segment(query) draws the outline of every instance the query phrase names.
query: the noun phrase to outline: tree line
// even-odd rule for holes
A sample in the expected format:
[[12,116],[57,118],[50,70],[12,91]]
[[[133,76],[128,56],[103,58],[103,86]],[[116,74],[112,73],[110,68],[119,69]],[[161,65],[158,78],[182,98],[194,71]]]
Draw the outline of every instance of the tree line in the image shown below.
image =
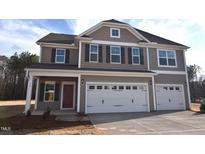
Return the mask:
[[[0,62],[2,58],[3,60],[4,58],[5,63],[0,63],[0,100],[12,100],[25,99],[26,95],[27,82],[25,69],[33,64],[38,63],[39,59],[39,58],[36,54],[32,54],[28,52],[23,52],[20,54],[16,53],[9,58],[8,58],[4,56],[0,56]],[[205,98],[205,80],[199,80],[197,77],[201,70],[201,67],[196,65],[189,65],[188,67],[187,65],[188,80],[189,78],[190,93],[192,102],[194,102],[198,99],[203,98]],[[35,94],[35,90],[34,90],[33,91],[33,99]],[[34,83],[34,89],[35,89],[35,81]]]
[[25,69],[33,64],[38,63],[38,61],[39,57],[35,54],[32,54],[28,52],[21,52],[23,53],[19,54],[16,53],[9,58],[8,58],[4,56],[0,56],[2,60],[3,58],[4,60],[2,64],[1,62],[0,71],[0,100],[12,100],[25,99],[26,94],[27,82],[26,77],[26,73]]

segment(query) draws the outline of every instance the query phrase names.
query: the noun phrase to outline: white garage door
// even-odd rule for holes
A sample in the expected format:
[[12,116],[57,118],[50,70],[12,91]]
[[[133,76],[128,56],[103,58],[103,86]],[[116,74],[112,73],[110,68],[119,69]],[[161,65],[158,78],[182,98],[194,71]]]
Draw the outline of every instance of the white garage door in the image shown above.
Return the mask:
[[157,110],[183,110],[185,109],[185,105],[184,94],[183,85],[170,85],[162,84],[164,85],[159,84],[161,85],[156,85],[156,89],[157,105]]
[[123,112],[145,112],[149,110],[148,101],[148,94],[147,85],[145,84],[120,84],[122,83],[116,84],[108,83],[104,84],[98,83],[99,84],[93,83],[91,84],[87,84],[87,113],[102,113]]

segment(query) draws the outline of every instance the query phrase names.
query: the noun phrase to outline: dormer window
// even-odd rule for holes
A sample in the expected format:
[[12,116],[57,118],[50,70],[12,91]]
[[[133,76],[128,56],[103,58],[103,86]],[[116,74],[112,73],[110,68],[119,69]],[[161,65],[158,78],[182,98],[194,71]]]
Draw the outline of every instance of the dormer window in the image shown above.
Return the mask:
[[116,38],[120,38],[120,29],[114,28],[110,28],[110,37]]

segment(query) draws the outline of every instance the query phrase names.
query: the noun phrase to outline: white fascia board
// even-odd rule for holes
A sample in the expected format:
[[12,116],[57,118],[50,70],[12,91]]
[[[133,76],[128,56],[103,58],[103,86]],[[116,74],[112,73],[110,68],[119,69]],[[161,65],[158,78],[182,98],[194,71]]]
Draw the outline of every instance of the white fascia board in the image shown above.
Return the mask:
[[78,49],[78,47],[74,45],[65,44],[51,43],[39,43],[39,45],[43,47],[47,47],[60,48],[65,48],[74,49]]
[[90,40],[90,43],[99,44],[113,45],[117,45],[120,46],[118,45],[125,46],[133,46],[131,47],[135,46],[137,47],[140,45],[136,43],[119,42],[109,41],[96,40],[92,40],[91,42]]
[[77,76],[81,75],[104,76],[116,76],[133,77],[151,77],[158,74],[155,73],[151,73],[137,72],[118,72],[112,71],[114,72],[108,71],[98,71],[80,70],[65,70],[47,69],[27,69],[32,75],[33,76],[58,76],[73,77],[79,77]]
[[184,50],[189,48],[181,46],[173,45],[164,44],[152,43],[148,43],[140,42],[139,45],[144,47],[155,48],[161,48],[169,50]]
[[157,70],[151,70],[151,71],[156,73],[159,74],[168,74],[181,75],[186,75],[186,72],[184,71],[171,71]]

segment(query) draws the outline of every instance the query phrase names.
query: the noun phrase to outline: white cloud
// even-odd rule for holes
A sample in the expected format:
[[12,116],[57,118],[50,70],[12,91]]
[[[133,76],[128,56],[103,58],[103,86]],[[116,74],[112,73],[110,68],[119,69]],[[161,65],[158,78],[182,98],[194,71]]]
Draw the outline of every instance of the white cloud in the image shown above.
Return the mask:
[[[73,25],[72,23],[72,28],[74,32],[74,34],[78,35],[79,34],[85,31],[89,28],[90,28],[96,24],[102,21],[104,19],[77,19]],[[69,20],[68,22],[67,20],[68,26],[70,26]]]
[[[28,51],[32,53],[39,54],[39,48],[36,44],[35,42],[42,37],[48,34],[49,32],[49,30],[36,26],[30,21],[29,23],[27,20],[27,22],[19,20],[2,20],[0,23],[0,38],[1,50],[0,48],[1,54],[6,54],[4,55],[11,56],[14,52],[18,52],[19,53],[23,51]],[[16,46],[18,46],[18,48],[13,48]]]

